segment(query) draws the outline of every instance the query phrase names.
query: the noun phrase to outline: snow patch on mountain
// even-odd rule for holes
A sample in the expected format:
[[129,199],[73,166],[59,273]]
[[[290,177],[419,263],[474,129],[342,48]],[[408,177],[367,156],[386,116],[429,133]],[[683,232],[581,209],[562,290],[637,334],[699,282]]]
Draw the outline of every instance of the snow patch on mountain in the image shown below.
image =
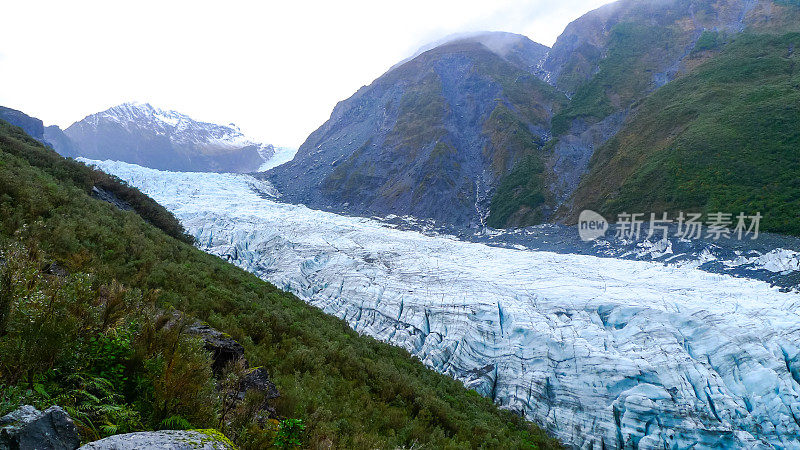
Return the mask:
[[[398,229],[375,219],[347,217],[271,200],[269,185],[245,175],[163,172],[115,162],[93,163],[131,183],[173,211],[203,248],[295,294],[326,312],[346,320],[354,329],[406,349],[435,370],[451,375],[505,408],[520,412],[575,448],[800,448],[800,294],[780,290],[762,281],[711,273],[684,265],[529,250],[522,246],[505,248]],[[765,261],[784,261],[773,268],[793,268],[791,251],[779,250],[760,255]],[[670,249],[664,244],[648,251],[664,254]]]
[[101,159],[112,158],[156,168],[192,171],[237,172],[254,172],[263,166],[272,166],[285,162],[285,154],[278,160],[273,160],[278,152],[274,146],[262,143],[246,135],[234,124],[222,125],[194,120],[189,116],[176,111],[158,108],[147,103],[129,102],[89,116],[67,128],[64,132],[74,144],[81,156]]
[[[263,144],[244,135],[236,124],[222,125],[194,120],[189,116],[173,110],[166,110],[155,107],[148,103],[134,102],[128,102],[89,117],[92,122],[97,123],[103,120],[115,121],[127,127],[149,127],[159,133],[169,136],[173,142],[184,144],[192,144],[204,147],[216,147],[222,150],[236,149],[246,147],[255,146],[266,150],[273,146]],[[269,152],[265,152],[264,156],[271,156]]]

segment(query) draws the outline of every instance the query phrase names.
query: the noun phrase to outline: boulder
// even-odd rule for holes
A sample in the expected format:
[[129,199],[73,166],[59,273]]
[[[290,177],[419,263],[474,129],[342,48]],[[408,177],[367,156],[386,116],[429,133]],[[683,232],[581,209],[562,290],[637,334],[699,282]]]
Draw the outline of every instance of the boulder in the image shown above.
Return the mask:
[[212,354],[212,369],[215,375],[220,375],[229,362],[236,361],[244,357],[244,348],[238,342],[228,335],[214,329],[207,325],[198,323],[189,327],[186,331],[189,334],[196,335],[201,338],[204,344],[204,348]]
[[80,444],[80,438],[77,429],[68,414],[58,406],[53,406],[42,412],[29,405],[24,405],[18,409],[0,418],[0,450],[75,450]]
[[137,450],[142,449],[165,450],[235,450],[235,446],[223,435],[215,430],[164,430],[152,432],[138,432],[112,436],[84,445],[80,450]]
[[261,367],[259,367],[252,370],[243,377],[241,384],[241,392],[240,396],[242,399],[248,390],[255,390],[265,393],[265,399],[268,400],[280,397],[280,395],[275,385],[270,379],[267,370]]

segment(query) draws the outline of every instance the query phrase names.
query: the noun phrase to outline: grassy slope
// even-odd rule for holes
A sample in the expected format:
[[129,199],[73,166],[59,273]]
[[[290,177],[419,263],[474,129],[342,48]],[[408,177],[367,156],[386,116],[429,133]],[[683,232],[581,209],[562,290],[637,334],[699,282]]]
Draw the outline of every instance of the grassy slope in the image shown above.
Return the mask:
[[647,98],[621,132],[594,154],[588,174],[575,194],[575,212],[588,207],[611,216],[622,211],[673,211],[684,210],[763,213],[762,228],[781,233],[800,234],[797,212],[800,206],[800,68],[797,64],[800,57],[800,34],[791,33],[782,35],[741,34],[724,47],[718,56],[702,64],[690,74],[667,85]]
[[[384,448],[413,445],[434,448],[463,448],[484,446],[488,448],[557,447],[544,433],[511,414],[498,410],[490,401],[464,388],[462,384],[427,369],[405,351],[354,333],[344,322],[329,316],[248,273],[172,237],[142,220],[136,213],[119,211],[110,205],[88,197],[86,180],[103,175],[89,173],[83,166],[61,158],[14,128],[0,123],[0,244],[6,245],[10,240],[31,246],[74,273],[91,273],[105,284],[114,280],[157,298],[157,304],[181,309],[232,335],[244,345],[252,366],[267,366],[283,396],[275,405],[282,416],[303,419],[307,426],[306,445],[345,448]],[[0,385],[8,384],[8,373],[0,368]],[[137,391],[128,400],[136,404]]]
[[652,81],[652,68],[657,67],[660,60],[674,58],[681,51],[681,47],[677,42],[677,34],[669,27],[627,22],[616,25],[611,29],[607,54],[600,62],[596,74],[587,82],[580,85],[566,108],[553,117],[552,132],[554,136],[559,136],[568,130],[573,120],[580,118],[595,121],[602,119],[612,113],[624,108],[651,88]]
[[[590,123],[596,122],[617,111],[626,107],[650,89],[652,74],[650,69],[661,59],[674,56],[681,46],[675,42],[674,33],[670,27],[632,23],[619,23],[610,32],[608,53],[600,62],[597,72],[590,80],[579,85],[575,94],[565,106],[556,110],[552,120],[551,130],[555,139],[569,130],[572,123],[577,119]],[[552,143],[534,156],[523,159],[502,179],[492,199],[487,225],[495,227],[525,225],[539,223],[543,220],[542,208],[551,203],[544,161],[550,155],[547,149],[552,147]]]

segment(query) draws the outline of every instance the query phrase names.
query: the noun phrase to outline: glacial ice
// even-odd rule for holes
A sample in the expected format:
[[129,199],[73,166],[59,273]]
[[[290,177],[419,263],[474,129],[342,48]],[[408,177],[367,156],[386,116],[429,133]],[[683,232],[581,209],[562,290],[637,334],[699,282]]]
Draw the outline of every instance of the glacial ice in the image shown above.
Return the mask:
[[[175,213],[203,249],[233,262],[348,323],[356,330],[407,349],[430,367],[454,377],[508,409],[515,410],[575,448],[800,448],[800,293],[781,290],[763,281],[703,271],[690,265],[530,250],[520,246],[500,247],[400,229],[374,219],[348,217],[270,200],[271,187],[246,175],[163,172],[118,162],[89,162],[133,184]],[[778,249],[759,260],[768,270],[797,270],[797,253]],[[651,250],[668,255],[664,245]],[[750,262],[747,256],[733,265]]]

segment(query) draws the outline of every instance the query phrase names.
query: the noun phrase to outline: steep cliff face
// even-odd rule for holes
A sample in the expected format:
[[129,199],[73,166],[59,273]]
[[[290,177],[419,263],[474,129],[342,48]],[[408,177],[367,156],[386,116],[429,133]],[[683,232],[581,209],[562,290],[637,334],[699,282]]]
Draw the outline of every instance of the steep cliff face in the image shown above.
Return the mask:
[[[706,0],[690,0],[644,1],[622,0],[590,12],[570,24],[559,38],[542,64],[543,77],[570,97],[570,103],[552,118],[553,141],[547,147],[551,151],[544,169],[548,179],[545,185],[526,185],[524,181],[536,175],[523,166],[516,168],[507,184],[512,183],[494,199],[515,210],[512,214],[492,214],[489,221],[498,226],[529,225],[538,221],[524,214],[529,207],[524,199],[543,194],[554,201],[552,207],[571,212],[577,207],[572,201],[572,195],[586,172],[594,151],[620,131],[631,113],[636,110],[642,100],[676,78],[693,71],[706,60],[714,57],[719,47],[745,30],[774,33],[798,26],[797,8],[786,3],[752,0],[732,0],[713,2]],[[563,219],[563,212],[550,220]]]
[[289,199],[324,208],[345,208],[352,213],[409,214],[460,223],[480,223],[486,215],[490,196],[499,179],[524,158],[542,158],[541,146],[547,139],[552,116],[567,99],[531,73],[544,56],[545,48],[521,36],[494,33],[455,40],[427,51],[393,69],[337,106],[328,121],[308,138],[293,161],[271,171],[266,175]]

